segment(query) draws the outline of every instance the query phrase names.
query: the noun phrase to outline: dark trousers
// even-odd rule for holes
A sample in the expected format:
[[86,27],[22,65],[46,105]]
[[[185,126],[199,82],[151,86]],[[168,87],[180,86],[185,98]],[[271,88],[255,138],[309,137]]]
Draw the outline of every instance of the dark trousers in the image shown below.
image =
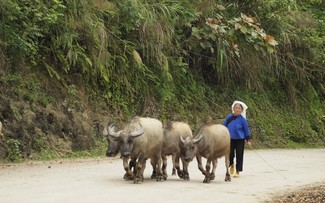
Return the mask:
[[230,166],[234,164],[234,159],[236,156],[236,171],[241,172],[243,169],[243,161],[244,153],[245,139],[231,139],[230,154]]

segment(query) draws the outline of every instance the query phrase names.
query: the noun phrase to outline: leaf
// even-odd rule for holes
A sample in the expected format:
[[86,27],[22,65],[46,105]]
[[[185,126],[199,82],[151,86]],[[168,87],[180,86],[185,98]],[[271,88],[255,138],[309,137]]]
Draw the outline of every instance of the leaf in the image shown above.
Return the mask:
[[132,51],[133,57],[137,63],[138,65],[142,64],[142,60],[139,53],[135,50]]
[[209,18],[205,21],[207,21],[207,23],[212,24],[217,24],[221,23],[221,20],[216,18]]
[[255,31],[264,39],[266,39],[267,36],[264,30],[260,28],[256,28]]
[[217,9],[218,9],[222,11],[226,9],[225,8],[223,5],[218,4],[216,5]]
[[223,26],[219,28],[219,32],[221,33],[225,33],[223,34],[227,33],[226,28],[225,30],[225,26]]
[[246,34],[248,30],[247,27],[243,26],[241,26],[240,31],[245,34]]
[[244,22],[251,23],[255,23],[256,20],[254,20],[256,19],[250,16],[246,16],[245,14],[241,13],[241,16],[244,21]]
[[254,31],[252,31],[251,34],[253,38],[257,38],[258,37],[258,33]]
[[198,28],[194,27],[193,26],[192,31],[193,36],[194,36],[198,39],[202,39],[202,37],[200,36]]
[[267,52],[271,54],[274,53],[274,48],[270,46],[267,46]]
[[278,43],[273,36],[269,35],[267,35],[266,38],[267,44],[274,46],[278,45]]
[[276,40],[272,40],[268,41],[268,44],[273,45],[271,46],[275,46],[279,44]]
[[209,38],[213,40],[214,42],[217,38],[217,37],[214,33],[210,33],[212,34],[209,34]]
[[212,47],[212,44],[208,41],[205,42],[206,46],[207,47]]
[[240,53],[237,49],[235,52],[235,53],[237,57],[240,57]]
[[212,47],[212,44],[210,42],[206,41],[204,42],[200,42],[201,47],[204,49],[211,47]]
[[89,66],[91,67],[92,66],[92,62],[90,58],[86,57],[85,59]]
[[207,48],[205,43],[201,42],[200,43],[201,47],[205,49]]
[[272,36],[271,35],[267,35],[266,38],[267,41],[272,40],[276,39]]
[[235,30],[237,30],[241,28],[242,27],[240,23],[236,23],[235,26]]

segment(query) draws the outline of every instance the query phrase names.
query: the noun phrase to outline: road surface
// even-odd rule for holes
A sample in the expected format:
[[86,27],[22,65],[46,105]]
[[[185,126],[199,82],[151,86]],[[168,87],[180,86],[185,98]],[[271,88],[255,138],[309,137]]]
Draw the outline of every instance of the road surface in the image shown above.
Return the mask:
[[224,158],[219,159],[216,175],[216,179],[209,184],[202,183],[204,177],[198,169],[196,160],[190,163],[190,181],[185,181],[171,175],[171,157],[168,157],[168,177],[167,181],[158,182],[150,179],[151,171],[151,165],[147,163],[144,182],[139,184],[123,180],[124,171],[122,165],[122,160],[118,158],[103,158],[41,162],[33,162],[18,164],[0,164],[0,203],[9,203],[22,202],[26,203],[75,202],[82,203],[99,202],[130,203],[139,202],[143,203],[200,202],[239,202],[243,203],[266,202],[273,196],[307,184],[325,183],[325,149],[305,149],[301,150],[245,150],[244,169],[239,178],[232,178],[231,182],[224,182],[225,170]]

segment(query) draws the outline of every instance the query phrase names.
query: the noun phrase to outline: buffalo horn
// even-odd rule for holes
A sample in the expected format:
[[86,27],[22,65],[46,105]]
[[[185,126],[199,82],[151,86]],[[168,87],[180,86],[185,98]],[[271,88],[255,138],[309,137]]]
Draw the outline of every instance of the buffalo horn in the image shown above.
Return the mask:
[[111,124],[108,129],[108,134],[113,137],[116,138],[120,137],[119,136],[119,133],[116,133],[114,128],[114,124]]
[[105,127],[102,132],[103,135],[106,136],[108,135],[107,127]]
[[185,141],[183,137],[181,135],[180,138],[183,144],[184,143],[185,145]]
[[199,137],[195,137],[193,140],[194,143],[196,143],[200,141],[203,137],[203,134],[200,134]]
[[137,137],[143,134],[144,133],[144,129],[142,125],[140,123],[138,124],[142,127],[140,129],[136,131],[130,132],[130,136],[133,137]]

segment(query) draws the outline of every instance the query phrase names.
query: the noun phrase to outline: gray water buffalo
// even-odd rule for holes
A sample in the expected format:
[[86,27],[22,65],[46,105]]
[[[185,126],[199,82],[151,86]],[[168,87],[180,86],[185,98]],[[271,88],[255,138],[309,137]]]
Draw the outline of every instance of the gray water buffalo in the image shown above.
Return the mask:
[[[210,181],[215,179],[215,172],[217,165],[217,159],[225,156],[225,162],[226,172],[225,181],[232,181],[229,172],[229,165],[230,143],[230,135],[228,129],[224,125],[218,124],[213,124],[211,125],[205,125],[201,127],[197,135],[193,139],[189,137],[185,139],[181,138],[185,149],[185,160],[189,162],[193,160],[195,155],[198,163],[199,169],[205,177],[202,183],[210,183]],[[202,157],[207,159],[205,170],[202,165]],[[212,161],[213,167],[210,173],[210,165]]]
[[[188,138],[192,138],[192,131],[189,125],[185,123],[181,122],[176,122],[168,121],[164,128],[164,136],[162,152],[162,157],[163,163],[162,168],[164,179],[167,179],[167,170],[166,172],[167,164],[167,156],[171,155],[172,156],[173,168],[173,175],[175,172],[175,168],[177,171],[177,173],[180,178],[187,180],[189,180],[188,166],[189,162],[185,162],[184,157],[185,155],[183,145],[181,141],[181,137],[185,138],[190,137]],[[179,158],[180,159],[182,160],[183,170],[181,170],[179,162]]]
[[159,120],[151,118],[133,117],[129,123],[121,130],[117,132],[115,132],[113,123],[108,129],[108,134],[116,141],[120,143],[121,156],[123,157],[123,165],[125,170],[128,175],[132,177],[133,174],[128,165],[129,156],[132,160],[136,159],[136,174],[134,178],[134,184],[144,180],[143,173],[145,168],[146,160],[150,158],[150,159],[153,164],[154,168],[157,173],[156,177],[157,181],[162,180],[163,176],[161,170],[161,155],[163,139],[163,131],[162,124]]

